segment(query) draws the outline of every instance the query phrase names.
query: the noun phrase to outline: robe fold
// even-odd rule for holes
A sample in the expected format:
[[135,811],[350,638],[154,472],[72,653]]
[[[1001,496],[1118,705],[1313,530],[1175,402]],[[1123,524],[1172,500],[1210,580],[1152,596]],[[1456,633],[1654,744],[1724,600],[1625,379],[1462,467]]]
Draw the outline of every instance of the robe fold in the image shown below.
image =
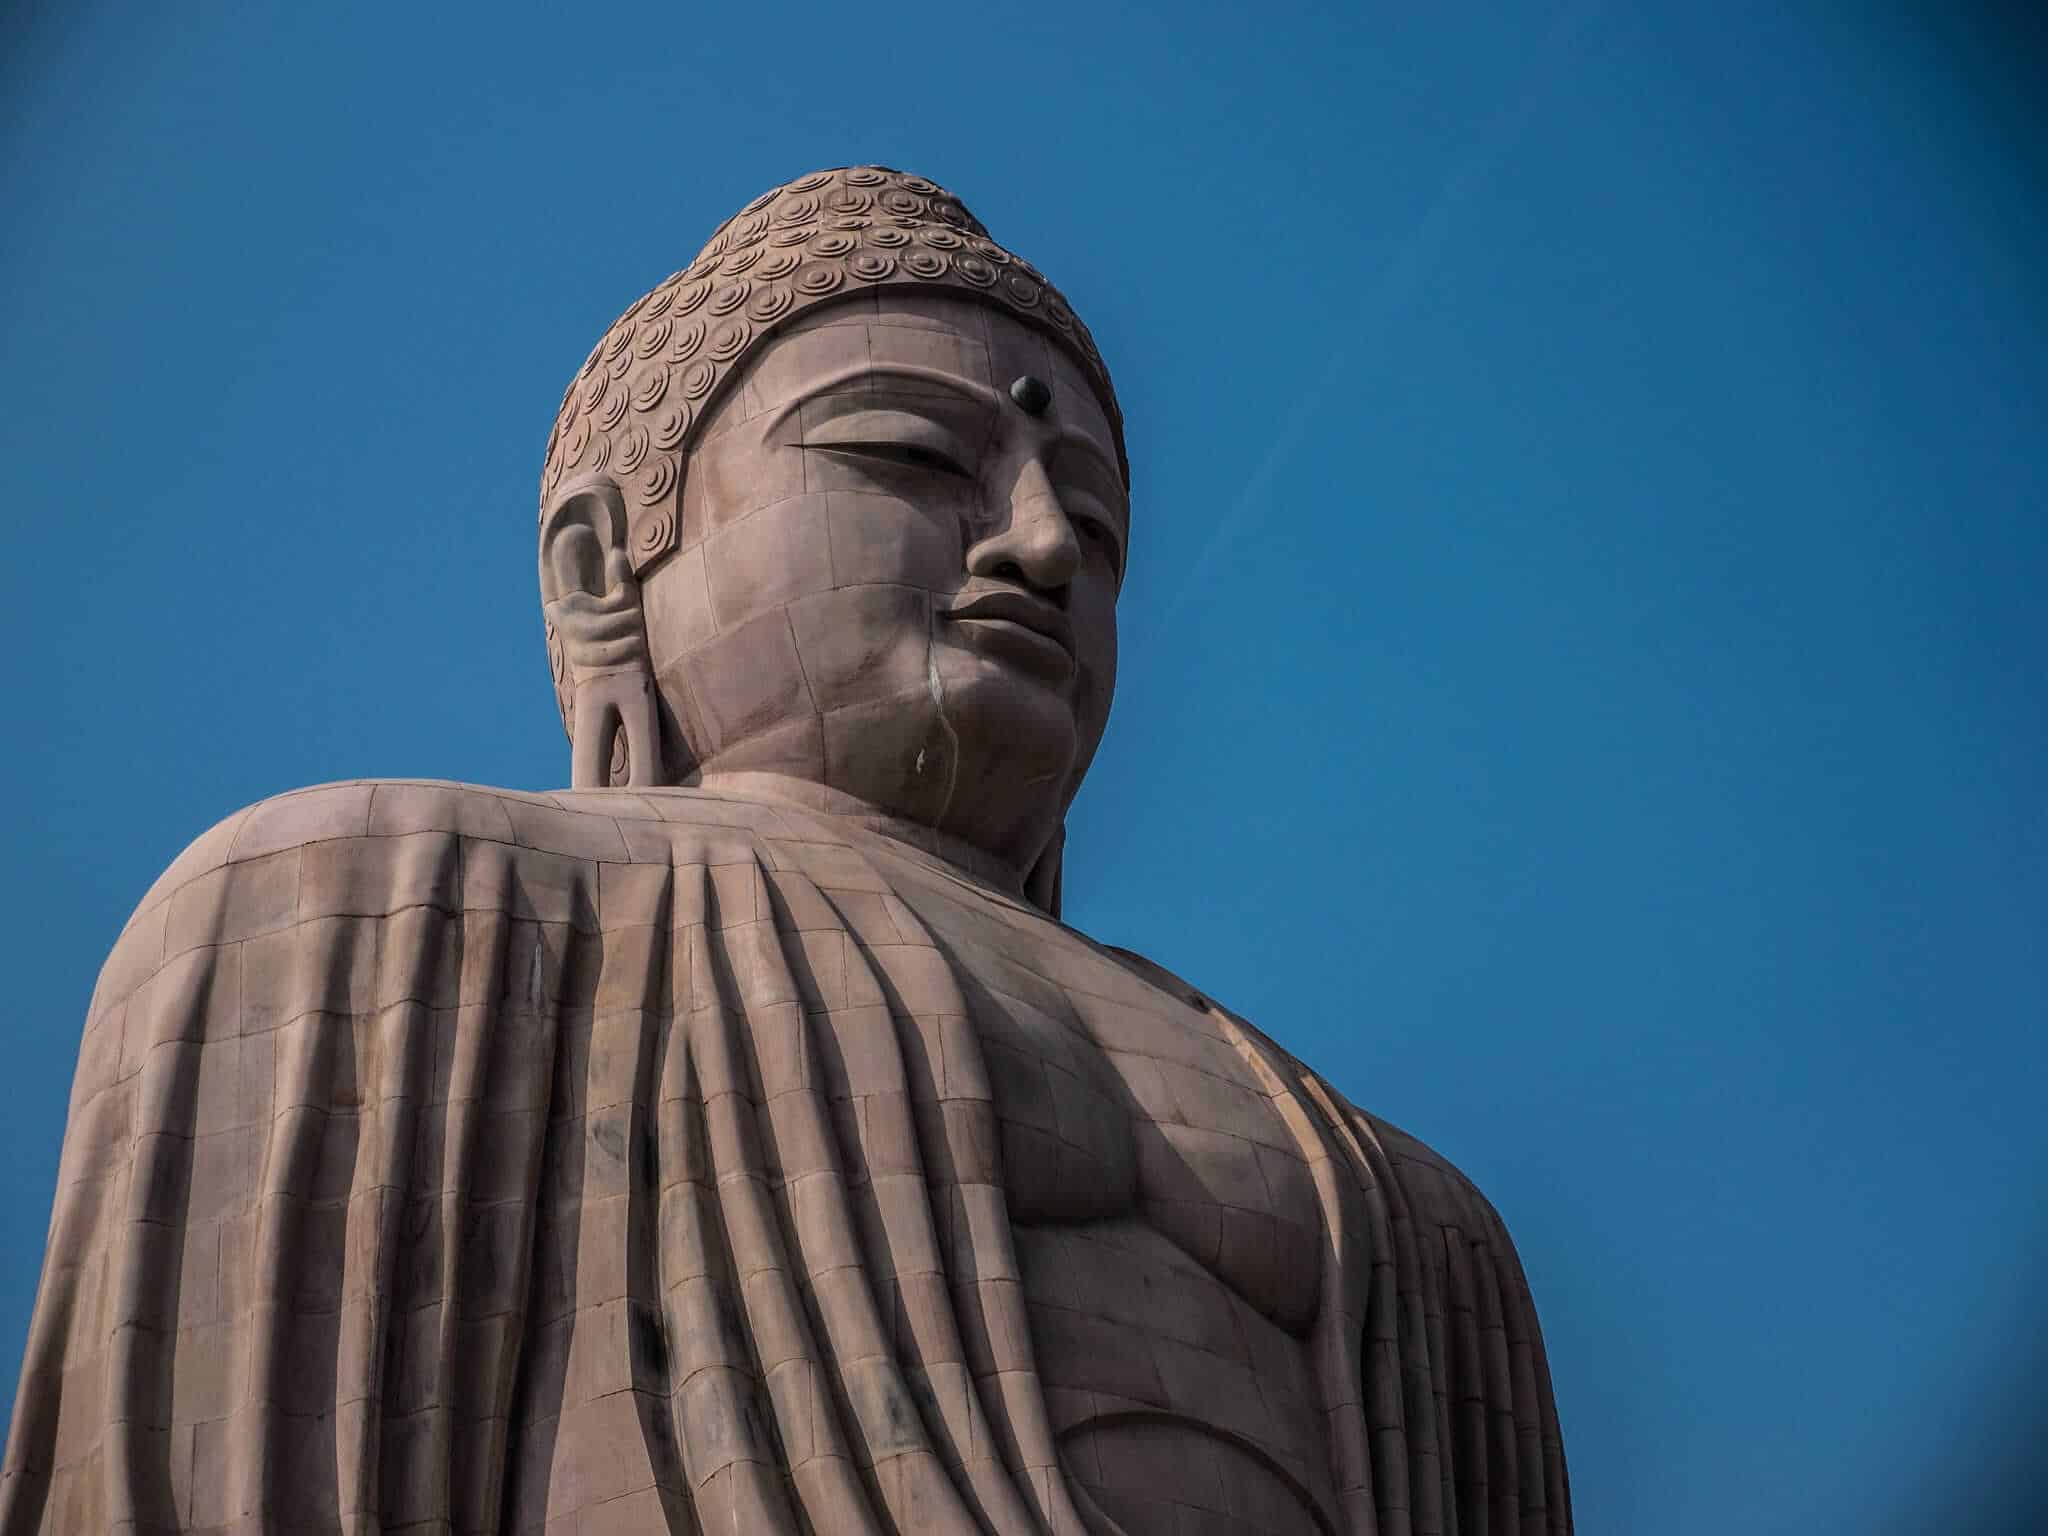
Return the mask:
[[[1061,1453],[1068,1422],[1041,1387],[974,1000],[986,994],[943,929],[945,904],[1011,927],[1047,986],[1188,996],[1166,972],[1100,947],[924,851],[819,813],[685,790],[528,795],[425,782],[357,782],[302,791],[250,808],[206,834],[153,886],[105,964],[83,1034],[44,1268],[0,1483],[0,1532],[767,1532],[1115,1535],[1113,1506]],[[1568,1532],[1570,1500],[1551,1386],[1530,1293],[1500,1218],[1448,1163],[1346,1100],[1242,1019],[1207,1013],[1284,1119],[1313,1178],[1323,1233],[1313,1319],[1301,1336],[1325,1444],[1302,1496],[1329,1534]],[[1238,1442],[1289,1476],[1252,1428]]]

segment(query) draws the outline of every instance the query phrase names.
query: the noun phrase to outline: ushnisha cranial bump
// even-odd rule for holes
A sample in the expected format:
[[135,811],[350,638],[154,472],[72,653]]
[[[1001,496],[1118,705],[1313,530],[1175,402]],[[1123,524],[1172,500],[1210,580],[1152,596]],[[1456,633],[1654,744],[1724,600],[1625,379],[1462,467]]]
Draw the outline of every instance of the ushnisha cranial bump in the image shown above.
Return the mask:
[[874,287],[934,287],[964,292],[1021,317],[1063,344],[1093,385],[1117,435],[1117,451],[1128,481],[1120,415],[1106,366],[1086,326],[1036,267],[999,245],[955,197],[926,179],[874,165],[815,172],[757,198],[719,228],[695,260],[630,306],[592,351],[566,393],[548,446],[541,486],[543,502],[563,478],[581,472],[607,472],[625,489],[634,520],[634,563],[640,569],[668,551],[675,522],[641,512],[672,499],[694,427],[752,349],[788,320],[831,300]]

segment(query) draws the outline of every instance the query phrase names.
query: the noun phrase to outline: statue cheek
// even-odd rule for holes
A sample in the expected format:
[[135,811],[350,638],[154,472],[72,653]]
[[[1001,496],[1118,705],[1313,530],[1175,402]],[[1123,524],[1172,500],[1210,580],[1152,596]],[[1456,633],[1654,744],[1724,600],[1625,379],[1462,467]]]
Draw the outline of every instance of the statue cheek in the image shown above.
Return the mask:
[[711,610],[719,631],[726,632],[811,594],[829,591],[834,585],[826,496],[805,494],[776,503],[711,533],[702,545]]
[[1113,596],[1104,598],[1083,592],[1073,609],[1078,658],[1077,707],[1089,698],[1099,699],[1100,717],[1106,717],[1109,697],[1113,693],[1118,667],[1118,637]]
[[944,596],[956,591],[965,580],[963,518],[953,507],[926,507],[894,496],[833,491],[826,495],[830,556],[834,582],[842,586],[869,583],[899,583]]
[[1105,730],[1109,713],[1114,684],[1113,670],[1107,675],[1084,669],[1078,675],[1073,704],[1077,738],[1083,763],[1091,757]]
[[1111,709],[1117,674],[1117,646],[1113,624],[1106,634],[1091,645],[1084,640],[1073,698],[1073,704],[1079,748],[1079,769],[1085,769],[1104,733]]
[[931,597],[914,586],[884,582],[837,588],[809,595],[789,604],[787,612],[810,691],[818,710],[825,713],[851,706],[920,699],[928,692]]

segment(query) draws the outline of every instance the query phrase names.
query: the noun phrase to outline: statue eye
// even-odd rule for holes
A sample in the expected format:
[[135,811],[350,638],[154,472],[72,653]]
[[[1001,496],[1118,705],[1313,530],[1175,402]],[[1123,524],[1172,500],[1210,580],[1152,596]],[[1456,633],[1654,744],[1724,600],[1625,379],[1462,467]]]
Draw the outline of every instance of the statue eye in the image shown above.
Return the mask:
[[810,445],[825,451],[840,453],[897,464],[963,478],[972,478],[967,470],[948,455],[924,445],[896,442],[852,442]]
[[1071,518],[1081,538],[1107,559],[1121,581],[1123,551],[1121,541],[1108,523],[1095,517],[1080,516]]

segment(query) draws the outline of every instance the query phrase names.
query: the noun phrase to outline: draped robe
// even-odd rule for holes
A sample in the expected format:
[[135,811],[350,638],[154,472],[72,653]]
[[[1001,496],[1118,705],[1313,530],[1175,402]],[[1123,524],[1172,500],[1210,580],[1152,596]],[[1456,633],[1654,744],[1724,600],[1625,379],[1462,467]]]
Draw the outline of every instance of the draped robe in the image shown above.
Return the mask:
[[[991,987],[1119,1007],[1145,1031],[1207,1039],[1313,1179],[1313,1307],[1298,1328],[1315,1454],[1265,1440],[1257,1399],[1213,1406],[1220,1451],[1256,1459],[1325,1533],[1567,1532],[1570,1502],[1550,1381],[1528,1287],[1501,1221],[1468,1182],[1421,1144],[1351,1105],[1269,1039],[1153,966],[1088,942],[918,833],[697,791],[515,793],[420,782],[357,782],[296,792],[248,809],[201,837],[150,890],[105,964],[84,1031],[47,1250],[0,1486],[0,1532],[764,1532],[1108,1533],[1191,1500],[1182,1531],[1280,1530],[1180,1488],[1119,1488],[1118,1468],[1075,1465],[1075,1423],[1164,1422],[1174,1403],[1047,1387],[1047,1275],[1020,1264],[1002,1161],[1021,1155],[995,1119],[988,1067]],[[941,929],[956,920],[1015,937],[999,977]]]

